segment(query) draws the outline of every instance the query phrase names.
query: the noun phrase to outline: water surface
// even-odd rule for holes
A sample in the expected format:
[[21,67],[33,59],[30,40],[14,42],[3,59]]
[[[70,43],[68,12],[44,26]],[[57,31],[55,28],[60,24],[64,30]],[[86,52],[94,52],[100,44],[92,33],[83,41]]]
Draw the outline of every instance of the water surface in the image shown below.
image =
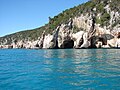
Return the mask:
[[120,49],[60,49],[40,50],[34,50],[14,49],[1,49],[0,52],[0,90],[120,90]]

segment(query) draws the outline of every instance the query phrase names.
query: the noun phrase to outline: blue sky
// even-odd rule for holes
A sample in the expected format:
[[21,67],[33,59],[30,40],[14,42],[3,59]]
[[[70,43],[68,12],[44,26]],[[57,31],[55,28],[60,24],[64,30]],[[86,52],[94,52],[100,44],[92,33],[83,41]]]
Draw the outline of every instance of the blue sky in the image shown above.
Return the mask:
[[48,18],[49,16],[52,17],[58,14],[64,10],[68,9],[75,6],[88,1],[89,0],[0,0],[0,36],[2,36],[16,32],[24,30],[27,30],[36,28],[42,26],[48,22]]

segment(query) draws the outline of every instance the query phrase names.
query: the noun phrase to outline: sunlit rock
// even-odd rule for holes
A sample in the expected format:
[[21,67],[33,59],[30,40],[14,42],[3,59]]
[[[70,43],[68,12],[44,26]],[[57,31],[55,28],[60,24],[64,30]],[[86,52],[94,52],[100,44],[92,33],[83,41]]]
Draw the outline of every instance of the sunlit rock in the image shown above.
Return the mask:
[[83,43],[83,37],[84,31],[80,31],[74,34],[72,34],[72,37],[74,41],[74,48],[80,48],[80,47]]

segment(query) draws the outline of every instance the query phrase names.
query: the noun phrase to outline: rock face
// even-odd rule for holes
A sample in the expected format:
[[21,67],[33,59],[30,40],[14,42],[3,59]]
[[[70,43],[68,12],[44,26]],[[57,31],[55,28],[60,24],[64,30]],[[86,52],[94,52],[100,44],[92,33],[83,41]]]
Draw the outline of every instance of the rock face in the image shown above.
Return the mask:
[[58,48],[58,35],[60,26],[58,26],[55,31],[53,35],[48,34],[48,36],[47,34],[43,40],[43,48],[46,48],[53,49],[51,48],[56,49]]
[[117,47],[115,48],[120,48],[120,38],[114,37],[114,38],[107,41],[107,45],[112,48]]
[[40,49],[44,48],[43,47],[44,40],[45,36],[45,31],[44,31],[41,36],[41,38],[39,38],[38,44]]
[[[119,30],[116,32],[105,31],[107,30],[103,28],[96,24],[93,16],[91,15],[90,17],[84,16],[86,17],[82,17],[82,16],[72,19],[69,20],[68,23],[62,24],[57,27],[54,31],[53,34],[45,34],[45,30],[42,34],[41,37],[40,36],[37,40],[29,41],[30,40],[24,41],[25,40],[17,41],[12,41],[14,42],[10,45],[0,45],[0,48],[18,48],[35,49],[52,49],[63,48],[61,49],[70,48],[115,48],[113,47],[119,48],[120,46],[120,34]],[[78,27],[79,31],[75,33],[73,31],[73,27],[76,25]],[[83,28],[82,30],[80,29]],[[118,27],[117,29],[119,29]]]
[[67,24],[62,24],[59,29],[58,38],[58,47],[61,48],[73,48],[74,44],[73,40],[72,39],[72,24],[73,22],[71,18]]
[[67,49],[72,48],[73,48],[74,44],[74,41],[71,39],[66,39],[68,40],[64,40],[61,46],[60,47],[60,48],[65,49],[69,48]]
[[90,45],[90,41],[88,39],[88,33],[86,33],[88,32],[84,33],[83,38],[83,44],[79,47],[82,48],[88,48]]
[[6,49],[12,49],[14,47],[11,45],[0,45],[0,48],[3,49],[3,48]]
[[83,36],[85,32],[84,31],[80,31],[74,34],[73,32],[72,37],[74,41],[74,48],[80,48],[80,47],[83,43]]
[[[17,48],[36,49],[54,49],[63,48],[61,49],[70,48],[120,48],[120,14],[119,10],[112,10],[110,5],[112,0],[110,1],[106,1],[104,2],[108,2],[104,5],[103,3],[104,1],[98,0],[100,7],[101,8],[96,7],[92,8],[89,12],[84,13],[80,13],[71,18],[64,22],[60,22],[59,24],[61,25],[55,27],[57,27],[58,28],[54,28],[53,32],[49,33],[45,33],[48,31],[44,31],[40,37],[36,40],[29,40],[25,39],[21,40],[14,40],[14,38],[7,38],[0,40],[0,48]],[[98,12],[97,13],[97,9],[103,9],[104,13]],[[12,43],[8,44],[8,43],[11,39]],[[89,0],[92,1],[97,1],[95,0]],[[103,24],[102,21],[105,21]]]
[[53,35],[47,34],[49,35],[45,35],[43,43],[43,47],[41,48],[43,48],[46,49],[44,48],[48,49],[52,48],[56,48],[56,43],[57,43],[55,38],[54,35]]

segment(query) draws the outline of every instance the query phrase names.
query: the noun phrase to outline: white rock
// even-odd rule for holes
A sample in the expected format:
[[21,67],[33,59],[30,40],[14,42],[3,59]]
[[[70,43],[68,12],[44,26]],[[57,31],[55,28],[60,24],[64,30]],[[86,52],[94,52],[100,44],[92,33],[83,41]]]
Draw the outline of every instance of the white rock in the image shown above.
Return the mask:
[[72,37],[74,41],[74,46],[75,48],[79,48],[79,43],[83,36],[84,32],[85,31],[80,31],[72,35]]
[[83,43],[80,48],[88,48],[90,46],[90,42],[88,40],[88,33],[86,33],[88,32],[84,33],[83,38]]
[[71,39],[72,35],[72,30],[71,30],[69,25],[65,24],[62,24],[59,29],[58,38],[58,47],[60,48],[64,41],[70,39]]
[[51,46],[51,42],[53,38],[53,35],[48,34],[47,37],[45,34],[45,36],[43,44],[43,48],[50,48]]

